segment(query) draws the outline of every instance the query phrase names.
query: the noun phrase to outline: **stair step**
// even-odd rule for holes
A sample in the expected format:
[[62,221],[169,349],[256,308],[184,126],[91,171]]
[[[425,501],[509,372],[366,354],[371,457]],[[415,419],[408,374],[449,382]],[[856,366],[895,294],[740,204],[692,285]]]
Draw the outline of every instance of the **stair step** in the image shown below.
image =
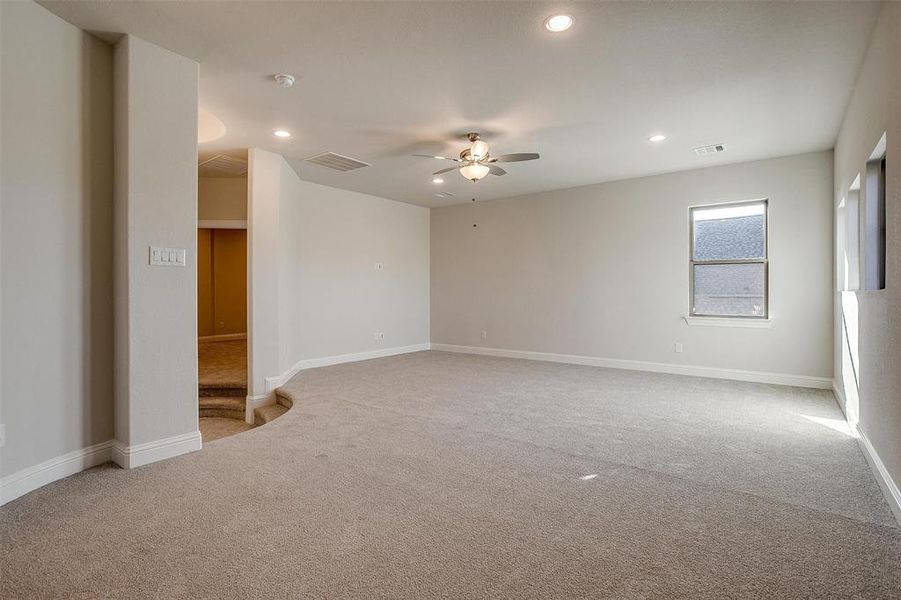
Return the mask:
[[241,420],[245,418],[245,397],[205,397],[203,396],[199,398],[199,415],[202,417],[214,417],[231,418]]
[[201,397],[199,400],[199,404],[201,408],[211,408],[230,409],[243,410],[245,406],[245,399],[237,397]]
[[294,401],[292,397],[288,393],[283,391],[280,388],[275,390],[276,399],[277,403],[289,409],[293,407]]
[[289,410],[285,406],[276,403],[258,408],[254,410],[254,425],[260,425],[265,424],[279,417]]
[[201,384],[199,387],[199,396],[204,397],[232,397],[244,399],[247,395],[247,389],[246,385],[219,385]]

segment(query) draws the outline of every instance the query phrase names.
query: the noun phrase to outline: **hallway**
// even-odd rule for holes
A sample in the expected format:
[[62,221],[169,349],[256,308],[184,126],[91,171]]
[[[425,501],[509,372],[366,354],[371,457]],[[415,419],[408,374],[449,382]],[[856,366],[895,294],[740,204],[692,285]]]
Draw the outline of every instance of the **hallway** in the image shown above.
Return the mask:
[[245,421],[245,410],[247,390],[247,342],[243,340],[200,341],[198,357],[199,361],[199,420],[202,437],[204,443],[246,431],[255,426]]

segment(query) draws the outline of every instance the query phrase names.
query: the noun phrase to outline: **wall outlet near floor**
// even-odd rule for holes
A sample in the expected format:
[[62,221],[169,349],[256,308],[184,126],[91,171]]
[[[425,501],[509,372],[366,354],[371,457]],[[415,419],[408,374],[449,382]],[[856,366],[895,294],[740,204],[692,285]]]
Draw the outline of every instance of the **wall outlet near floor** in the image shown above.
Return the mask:
[[374,269],[378,271],[383,270],[384,268],[384,266],[382,262],[376,262],[374,265]]
[[379,341],[385,340],[384,339],[384,333],[382,332],[377,332],[373,333],[373,335],[374,340]]
[[5,424],[0,424],[0,447],[1,449],[4,445],[5,447],[6,433],[6,428]]
[[682,353],[683,351],[683,344],[680,342],[675,342],[674,347],[674,352],[677,353]]
[[486,330],[482,330],[480,336],[482,340],[487,340],[487,332]]

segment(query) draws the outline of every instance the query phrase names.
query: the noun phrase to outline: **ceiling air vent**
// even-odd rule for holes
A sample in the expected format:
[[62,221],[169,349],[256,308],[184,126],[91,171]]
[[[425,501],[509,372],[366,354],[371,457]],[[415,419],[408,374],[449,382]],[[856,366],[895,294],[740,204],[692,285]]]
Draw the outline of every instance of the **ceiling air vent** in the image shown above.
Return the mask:
[[361,168],[370,166],[368,163],[345,156],[331,152],[327,152],[305,159],[306,162],[329,168],[338,171],[345,172]]
[[239,177],[245,175],[248,170],[248,164],[246,160],[225,155],[220,154],[199,164],[199,177]]
[[457,194],[455,194],[451,192],[439,192],[435,194],[436,197],[441,198],[448,198],[453,197]]
[[699,147],[693,149],[694,153],[699,156],[702,156],[724,152],[726,149],[723,144],[718,144],[714,145],[711,145]]

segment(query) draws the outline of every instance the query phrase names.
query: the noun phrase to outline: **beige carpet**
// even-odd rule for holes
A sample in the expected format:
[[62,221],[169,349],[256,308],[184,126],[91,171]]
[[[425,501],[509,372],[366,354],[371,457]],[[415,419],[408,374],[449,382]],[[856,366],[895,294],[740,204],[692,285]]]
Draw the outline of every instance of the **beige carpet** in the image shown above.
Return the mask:
[[247,431],[255,427],[245,421],[232,418],[212,417],[201,417],[199,420],[199,426],[204,444],[226,437]]
[[829,392],[585,367],[427,352],[303,372],[288,385],[297,403],[287,414],[267,425],[211,443],[201,452],[130,471],[102,466],[46,487],[0,508],[0,598],[897,598],[901,589],[901,535],[853,439],[826,426],[841,416]]
[[198,343],[199,384],[201,388],[207,387],[216,388],[246,388],[247,376],[247,367],[246,340],[231,340],[229,341],[203,341]]

